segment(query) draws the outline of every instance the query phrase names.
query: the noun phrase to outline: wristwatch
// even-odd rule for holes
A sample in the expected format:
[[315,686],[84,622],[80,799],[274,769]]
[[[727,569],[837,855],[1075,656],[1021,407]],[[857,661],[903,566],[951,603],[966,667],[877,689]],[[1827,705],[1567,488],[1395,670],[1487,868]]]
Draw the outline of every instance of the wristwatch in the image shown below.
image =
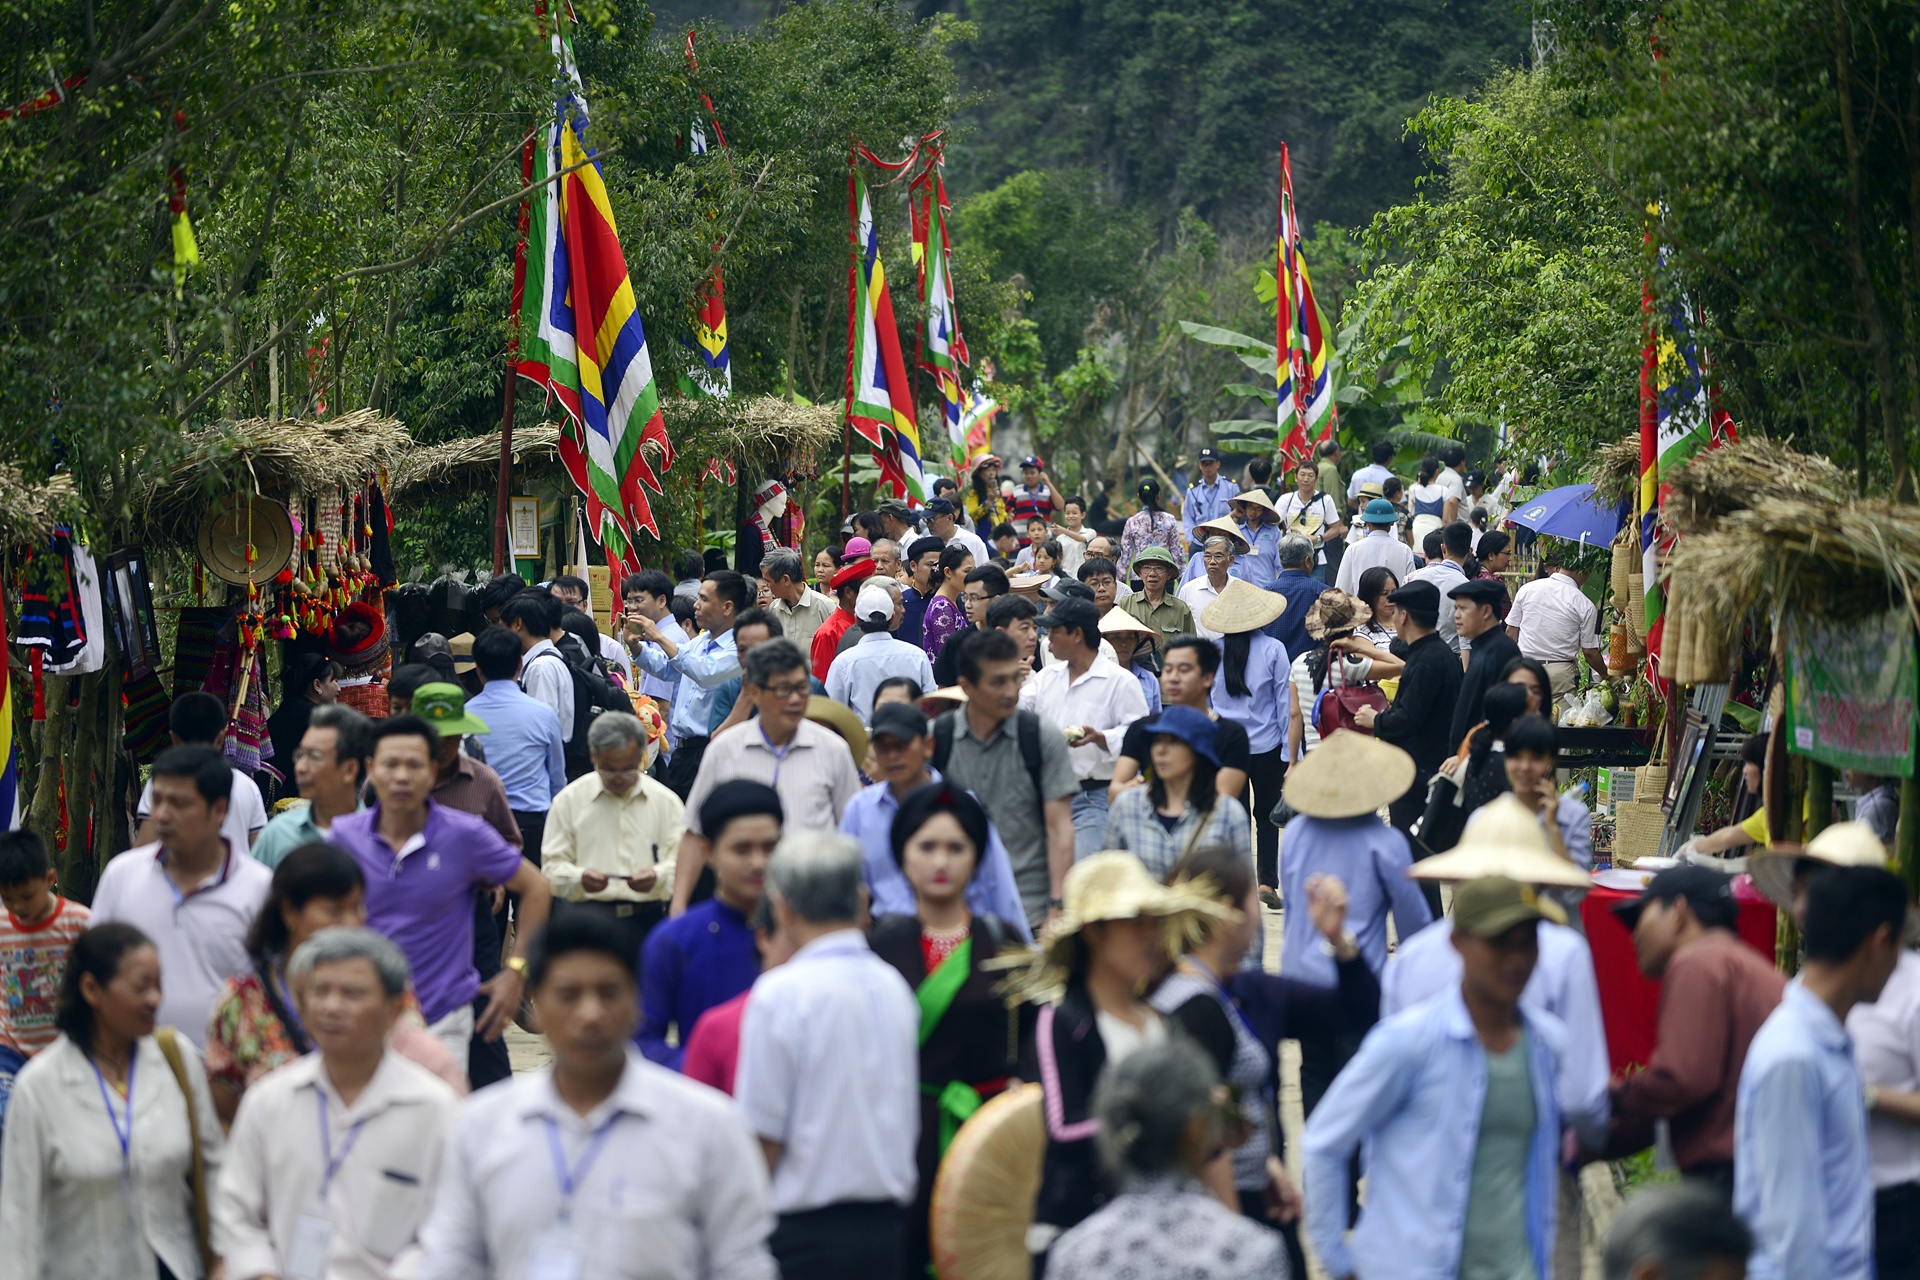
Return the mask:
[[1047,907],[1051,910],[1058,910],[1064,908],[1064,901],[1060,898],[1049,898],[1047,901]]
[[505,968],[524,978],[528,967],[528,962],[526,958],[521,956],[511,956],[504,963]]

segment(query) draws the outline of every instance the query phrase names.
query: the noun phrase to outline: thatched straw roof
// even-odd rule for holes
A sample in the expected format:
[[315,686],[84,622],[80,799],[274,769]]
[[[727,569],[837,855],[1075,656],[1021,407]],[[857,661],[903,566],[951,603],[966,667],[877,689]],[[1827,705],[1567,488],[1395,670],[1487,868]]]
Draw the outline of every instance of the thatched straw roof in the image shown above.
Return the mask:
[[[670,398],[662,403],[663,415],[682,467],[690,460],[703,467],[708,456],[730,457],[739,463],[831,447],[839,438],[842,415],[838,405],[799,405],[771,396],[723,400]],[[394,467],[392,481],[395,497],[452,497],[489,487],[498,465],[501,434],[496,433],[411,449]],[[512,445],[515,466],[557,466],[559,427],[555,422],[515,427]],[[657,451],[648,449],[657,464]]]
[[333,486],[355,488],[380,469],[395,465],[412,442],[405,426],[372,410],[360,410],[323,421],[255,419],[222,423],[182,438],[183,452],[142,497],[151,541],[191,542],[209,497],[237,491],[255,491],[283,497],[292,492],[311,492]]
[[0,465],[0,541],[15,544],[36,543],[48,537],[59,520],[73,516],[77,503],[77,496],[71,477],[65,473],[53,475],[45,483],[37,485],[27,482],[15,467]]

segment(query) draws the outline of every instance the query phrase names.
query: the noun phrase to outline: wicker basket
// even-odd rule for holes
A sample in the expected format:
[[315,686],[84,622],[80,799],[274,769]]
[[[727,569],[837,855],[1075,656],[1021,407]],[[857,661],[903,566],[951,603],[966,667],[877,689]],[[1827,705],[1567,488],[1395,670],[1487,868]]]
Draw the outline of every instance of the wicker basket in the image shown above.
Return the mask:
[[1650,763],[1635,768],[1634,794],[1636,803],[1648,803],[1657,808],[1664,799],[1669,769],[1665,763]]
[[1624,528],[1611,546],[1610,579],[1614,607],[1624,613],[1628,610],[1630,598],[1630,576],[1638,566],[1639,550],[1636,539],[1632,539]]
[[1641,803],[1637,801],[1618,805],[1616,814],[1612,856],[1614,866],[1624,868],[1633,866],[1640,858],[1658,855],[1665,824],[1665,818],[1658,803]]
[[1627,606],[1622,613],[1637,650],[1644,655],[1647,630],[1645,607],[1644,576],[1636,571],[1628,576]]

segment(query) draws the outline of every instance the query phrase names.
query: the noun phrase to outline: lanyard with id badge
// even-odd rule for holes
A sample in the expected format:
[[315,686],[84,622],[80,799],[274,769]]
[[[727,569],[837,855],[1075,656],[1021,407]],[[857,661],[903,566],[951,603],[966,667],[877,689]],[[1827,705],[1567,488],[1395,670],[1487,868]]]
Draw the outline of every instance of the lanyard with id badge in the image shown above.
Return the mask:
[[327,1270],[334,1224],[328,1200],[332,1182],[351,1152],[366,1121],[365,1117],[352,1124],[337,1157],[333,1151],[328,1116],[328,1100],[324,1091],[316,1089],[317,1110],[324,1165],[323,1178],[317,1203],[298,1217],[292,1243],[286,1258],[286,1280],[322,1280]]
[[121,1194],[129,1217],[137,1223],[139,1218],[131,1183],[131,1151],[134,1120],[134,1092],[137,1048],[128,1055],[126,1080],[124,1126],[111,1101],[111,1092],[97,1063],[90,1056],[88,1060],[94,1072],[106,1113],[122,1155]]
[[576,1163],[569,1169],[557,1121],[550,1116],[543,1118],[551,1157],[561,1196],[558,1221],[535,1237],[524,1280],[584,1280],[585,1248],[573,1220],[574,1201],[580,1185],[603,1150],[620,1116],[617,1112],[600,1125],[587,1140]]

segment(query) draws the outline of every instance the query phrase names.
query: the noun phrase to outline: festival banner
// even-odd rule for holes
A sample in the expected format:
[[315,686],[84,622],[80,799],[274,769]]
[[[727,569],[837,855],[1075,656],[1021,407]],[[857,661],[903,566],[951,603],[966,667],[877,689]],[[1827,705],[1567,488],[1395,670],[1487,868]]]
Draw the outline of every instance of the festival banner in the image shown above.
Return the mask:
[[[730,354],[721,267],[717,259],[708,279],[703,282],[696,304],[691,341],[699,360],[686,392],[720,399],[731,394]],[[698,85],[699,70],[694,48],[695,32],[688,30],[683,51],[700,108],[690,119],[688,138],[690,156],[698,160],[710,154],[707,126],[711,121],[714,143],[724,152],[728,144],[710,97]]]
[[1315,299],[1305,258],[1300,246],[1301,230],[1293,192],[1288,147],[1282,143],[1276,273],[1278,300],[1276,343],[1277,350],[1278,428],[1280,457],[1289,464],[1310,458],[1313,446],[1330,437],[1334,427],[1334,397],[1325,322]]
[[555,115],[533,157],[532,180],[542,184],[529,213],[524,305],[520,317],[520,374],[545,388],[566,414],[559,447],[564,466],[586,500],[588,523],[603,543],[631,544],[637,530],[660,536],[645,490],[661,491],[663,485],[645,455],[645,446],[657,448],[661,472],[672,466],[673,453],[661,413],[652,363],[596,154],[587,141],[589,118],[569,43],[557,28],[552,38],[561,84]]
[[909,204],[922,319],[917,365],[933,378],[940,401],[949,459],[956,468],[963,466],[967,457],[966,401],[970,398],[963,384],[963,367],[970,362],[954,304],[950,270],[950,243],[946,221],[949,205],[941,172],[942,160],[936,147],[919,177],[909,188]]
[[873,457],[893,495],[919,504],[926,500],[926,487],[920,461],[920,442],[916,417],[883,265],[870,193],[855,162],[850,168],[849,192],[854,252],[850,285],[847,420],[854,431],[871,446]]
[[1776,620],[1785,648],[1786,722],[1789,749],[1839,769],[1855,769],[1883,777],[1912,775],[1916,735],[1916,657],[1911,619],[1903,609],[1855,622],[1833,623],[1783,616]]

